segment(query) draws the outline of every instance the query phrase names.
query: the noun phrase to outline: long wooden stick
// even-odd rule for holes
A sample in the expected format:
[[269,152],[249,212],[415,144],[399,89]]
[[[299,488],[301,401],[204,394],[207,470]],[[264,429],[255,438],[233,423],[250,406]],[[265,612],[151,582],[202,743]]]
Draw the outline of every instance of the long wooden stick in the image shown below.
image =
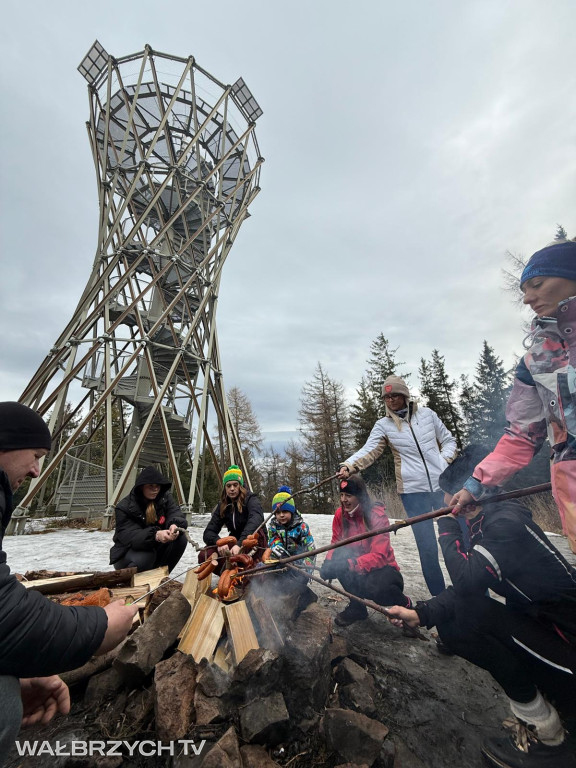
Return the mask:
[[[306,575],[309,579],[350,599],[358,602],[362,604],[366,607],[374,610],[388,617],[391,616],[390,612],[384,607],[370,600],[365,599],[348,592],[341,588],[335,586],[330,582],[324,580],[311,574],[307,570],[310,566],[304,568],[300,568],[292,564],[286,564],[286,567],[301,574]],[[403,628],[407,629],[413,637],[418,637],[423,640],[428,641],[429,639],[416,628],[411,627],[403,621]]]
[[[265,568],[279,564],[284,565],[308,557],[314,557],[319,554],[369,538],[391,532],[395,532],[399,529],[411,526],[423,521],[450,514],[457,505],[452,505],[434,511],[410,518],[405,519],[385,527],[365,532],[319,548],[285,558],[280,558],[272,564],[263,564]],[[491,496],[481,500],[477,505],[482,506],[493,503],[522,497],[550,490],[551,483],[543,484]],[[242,575],[250,575],[255,569],[242,571]]]

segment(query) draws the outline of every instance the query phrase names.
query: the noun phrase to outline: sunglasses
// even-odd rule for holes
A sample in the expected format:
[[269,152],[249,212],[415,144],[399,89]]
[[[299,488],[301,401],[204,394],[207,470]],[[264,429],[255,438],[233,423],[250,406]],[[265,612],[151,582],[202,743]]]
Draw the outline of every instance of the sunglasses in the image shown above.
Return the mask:
[[393,394],[388,394],[384,395],[384,399],[386,400],[404,397],[404,395],[397,393],[391,393]]

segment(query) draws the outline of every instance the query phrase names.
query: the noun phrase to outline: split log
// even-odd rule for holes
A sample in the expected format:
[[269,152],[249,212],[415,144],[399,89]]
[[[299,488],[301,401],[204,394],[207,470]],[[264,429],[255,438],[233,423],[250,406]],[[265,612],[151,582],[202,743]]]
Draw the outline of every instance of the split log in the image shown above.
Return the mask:
[[249,600],[247,600],[249,608],[254,614],[260,629],[260,638],[264,647],[276,651],[281,650],[284,645],[284,641],[275,621],[266,603],[262,598],[254,597],[250,594]]
[[132,586],[138,586],[148,584],[149,586],[149,591],[155,589],[161,582],[165,578],[170,574],[167,566],[163,566],[158,568],[136,573],[134,568],[133,571]]
[[43,594],[57,594],[77,590],[97,589],[101,587],[119,585],[129,583],[136,572],[136,568],[128,568],[121,570],[79,574],[25,582],[21,582],[25,588],[37,590]]
[[220,602],[201,594],[189,623],[182,635],[178,650],[191,655],[197,663],[204,657],[211,662],[224,625],[224,617],[222,611],[222,606]]
[[206,594],[210,589],[212,579],[208,578],[199,581],[197,576],[193,570],[189,570],[186,575],[182,589],[182,593],[189,601],[193,609],[201,594]]
[[226,624],[229,641],[232,651],[235,664],[239,664],[245,656],[250,650],[259,648],[258,642],[246,604],[243,600],[238,602],[223,606],[224,617]]

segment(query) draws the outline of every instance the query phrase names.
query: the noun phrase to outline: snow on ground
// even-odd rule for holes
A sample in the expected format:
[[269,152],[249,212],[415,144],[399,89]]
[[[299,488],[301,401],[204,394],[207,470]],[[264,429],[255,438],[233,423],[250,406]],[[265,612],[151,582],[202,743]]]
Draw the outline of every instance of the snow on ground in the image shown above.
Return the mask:
[[[4,537],[3,546],[12,572],[22,574],[29,570],[47,569],[51,570],[94,571],[110,570],[109,551],[112,544],[112,532],[93,531],[78,529],[58,529],[45,533]],[[422,577],[418,555],[413,535],[410,530],[402,529],[396,535],[392,535],[392,545],[405,582],[405,593],[414,599],[426,599],[429,595]],[[310,515],[306,518],[318,547],[330,543],[333,515]],[[197,554],[193,546],[189,544],[173,575],[179,574],[197,565]],[[202,533],[209,520],[209,515],[196,515],[189,530],[191,538],[203,546]],[[555,546],[575,565],[576,559],[569,551],[565,537],[549,534]],[[44,525],[39,521],[30,521],[36,531]],[[313,584],[314,589],[322,592],[324,588]],[[318,564],[322,562],[324,555],[319,555]],[[443,560],[440,554],[440,561],[443,567]],[[444,568],[447,582],[448,578]]]

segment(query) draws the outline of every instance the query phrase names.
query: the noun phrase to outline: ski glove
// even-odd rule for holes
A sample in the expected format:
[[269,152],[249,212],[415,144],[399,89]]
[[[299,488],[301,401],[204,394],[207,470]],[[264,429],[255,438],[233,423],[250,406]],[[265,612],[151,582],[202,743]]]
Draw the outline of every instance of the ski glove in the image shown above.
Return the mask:
[[329,580],[339,578],[340,575],[348,570],[347,562],[340,559],[331,558],[330,560],[326,559],[323,564],[320,571],[320,575],[322,579]]

